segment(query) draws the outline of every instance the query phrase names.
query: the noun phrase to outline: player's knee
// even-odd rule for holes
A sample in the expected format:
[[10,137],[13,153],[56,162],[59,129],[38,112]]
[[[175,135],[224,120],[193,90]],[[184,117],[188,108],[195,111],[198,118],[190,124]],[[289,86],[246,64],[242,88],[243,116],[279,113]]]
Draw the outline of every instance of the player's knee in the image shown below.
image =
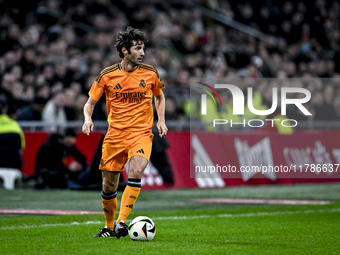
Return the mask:
[[138,167],[134,168],[129,170],[129,178],[136,178],[140,179],[141,178],[143,173],[143,169]]
[[103,191],[107,193],[111,193],[116,191],[117,190],[117,186],[113,183],[108,182],[104,181],[103,182]]

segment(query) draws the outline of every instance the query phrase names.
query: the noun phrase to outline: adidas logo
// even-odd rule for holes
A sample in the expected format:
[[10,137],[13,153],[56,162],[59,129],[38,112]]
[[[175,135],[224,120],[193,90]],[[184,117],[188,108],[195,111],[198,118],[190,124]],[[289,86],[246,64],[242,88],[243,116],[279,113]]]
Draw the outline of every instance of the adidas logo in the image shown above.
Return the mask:
[[140,153],[144,154],[144,150],[142,149],[139,150],[135,153]]
[[118,83],[114,88],[115,90],[118,89],[122,89],[121,85]]
[[131,209],[133,208],[133,204],[129,204],[131,205],[127,205],[125,206]]
[[137,199],[137,197],[131,195],[130,198]]

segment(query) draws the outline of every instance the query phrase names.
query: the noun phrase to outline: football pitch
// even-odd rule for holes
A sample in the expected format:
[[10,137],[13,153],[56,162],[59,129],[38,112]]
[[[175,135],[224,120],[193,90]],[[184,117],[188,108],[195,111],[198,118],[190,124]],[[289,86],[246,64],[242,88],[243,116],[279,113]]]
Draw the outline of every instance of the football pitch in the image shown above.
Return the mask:
[[[17,189],[13,191],[0,190],[0,209],[95,211],[99,214],[65,215],[47,215],[0,214],[0,254],[194,254],[340,254],[340,184],[317,184],[313,185],[265,186],[236,187],[221,189],[205,189],[154,191],[142,191],[128,221],[141,214],[154,219],[157,231],[154,239],[150,242],[134,242],[129,237],[119,238],[92,238],[104,226],[104,218],[101,212],[100,191],[64,191],[54,190],[38,191],[27,189]],[[323,201],[318,204],[274,204],[284,199],[294,200]],[[270,199],[272,204],[262,204],[269,200],[249,200],[251,199]]]

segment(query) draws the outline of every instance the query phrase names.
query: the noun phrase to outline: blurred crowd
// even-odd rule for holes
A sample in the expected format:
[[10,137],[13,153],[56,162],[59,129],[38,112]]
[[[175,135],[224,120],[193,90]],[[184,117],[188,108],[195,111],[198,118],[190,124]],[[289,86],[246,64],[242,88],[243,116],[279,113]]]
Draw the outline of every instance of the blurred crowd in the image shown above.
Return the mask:
[[[190,77],[212,79],[240,77],[253,79],[268,78],[340,78],[340,1],[312,0],[289,1],[245,0],[231,1],[217,0],[168,1],[156,0],[116,0],[62,0],[28,1],[6,0],[0,2],[0,78],[1,82],[0,93],[5,94],[10,102],[9,115],[16,120],[41,120],[65,123],[70,120],[82,120],[82,108],[88,98],[87,93],[96,77],[104,68],[121,61],[114,45],[119,31],[123,31],[129,25],[140,29],[147,34],[149,40],[146,46],[144,62],[153,65],[158,71],[166,87],[166,120],[185,120],[189,117]],[[328,102],[334,113],[330,119],[339,118],[340,104],[340,92],[334,80],[330,86],[313,84],[308,88],[317,94],[310,106],[314,109],[316,104]],[[267,35],[260,40],[203,15],[195,6],[201,6],[225,15],[232,19],[262,32]],[[106,120],[105,98],[97,104],[93,117],[94,120]]]

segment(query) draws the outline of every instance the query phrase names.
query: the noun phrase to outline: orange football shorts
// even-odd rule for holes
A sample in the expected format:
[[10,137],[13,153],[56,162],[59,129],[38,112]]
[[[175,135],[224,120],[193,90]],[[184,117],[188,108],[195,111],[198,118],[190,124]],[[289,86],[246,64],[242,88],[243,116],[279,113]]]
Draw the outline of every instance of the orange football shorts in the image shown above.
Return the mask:
[[100,162],[99,169],[109,171],[124,171],[126,162],[136,155],[141,156],[145,158],[149,161],[151,153],[153,135],[151,130],[147,131],[137,132],[128,132],[122,131],[109,127],[108,131],[104,139],[102,149],[102,158]]

